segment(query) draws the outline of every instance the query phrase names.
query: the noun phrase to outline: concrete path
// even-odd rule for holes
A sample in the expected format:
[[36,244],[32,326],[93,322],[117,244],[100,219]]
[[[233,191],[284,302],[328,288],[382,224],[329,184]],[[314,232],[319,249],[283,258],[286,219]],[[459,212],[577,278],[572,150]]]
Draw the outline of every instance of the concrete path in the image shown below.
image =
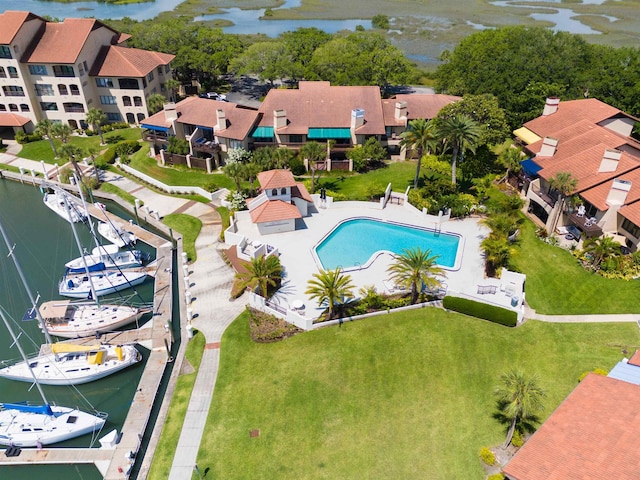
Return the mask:
[[532,319],[546,322],[557,323],[591,323],[614,322],[640,322],[640,314],[605,314],[583,315],[551,315],[539,314],[534,310],[527,306],[525,306],[525,319]]

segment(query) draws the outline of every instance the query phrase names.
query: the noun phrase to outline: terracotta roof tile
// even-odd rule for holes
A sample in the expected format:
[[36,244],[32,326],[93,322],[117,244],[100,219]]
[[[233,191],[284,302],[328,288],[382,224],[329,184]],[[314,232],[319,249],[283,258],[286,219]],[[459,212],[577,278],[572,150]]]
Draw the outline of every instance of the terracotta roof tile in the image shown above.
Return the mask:
[[83,18],[68,18],[61,22],[47,22],[41,37],[34,42],[30,51],[26,53],[22,61],[26,63],[48,63],[71,64],[75,63],[91,32],[97,29],[102,28],[110,30],[116,39],[119,33],[95,19]]
[[292,196],[305,200],[308,202],[313,203],[313,200],[311,196],[303,183],[296,183],[291,192]]
[[265,190],[274,188],[293,187],[296,185],[293,175],[290,170],[280,169],[271,170],[260,172],[257,177],[260,184],[261,189]]
[[[613,177],[611,180],[596,186],[581,193],[582,197],[601,211],[606,211],[609,207],[606,202],[608,196],[614,181]],[[627,204],[640,200],[640,168],[637,168],[614,178],[630,182],[631,182],[631,187],[626,197],[625,202]]]
[[152,51],[113,45],[115,46],[106,46],[102,48],[98,57],[91,69],[90,75],[107,77],[110,76],[133,77],[143,77],[159,66],[164,66],[171,62],[175,57],[174,55]]
[[34,19],[39,19],[44,23],[46,20],[38,16],[26,11],[12,11],[8,10],[0,14],[0,44],[5,45],[11,44],[15,36],[25,22]]
[[634,224],[636,225],[640,225],[640,201],[636,201],[636,202],[624,205],[618,211],[619,214],[626,218]]
[[302,216],[296,206],[281,200],[271,200],[265,202],[251,211],[250,215],[253,223],[262,223],[283,220],[302,218]]
[[637,433],[640,428],[640,386],[596,374],[589,374],[573,391],[517,453],[503,470],[510,478],[517,480],[577,480],[640,479],[640,445],[637,441]]
[[636,351],[633,356],[629,359],[628,364],[638,366],[640,366],[640,350],[636,350]]
[[409,121],[415,119],[430,119],[435,118],[440,110],[445,106],[461,99],[461,97],[439,94],[399,94],[392,98],[382,100],[382,105],[385,125],[390,126],[404,126],[404,121],[395,117],[395,107],[397,102],[407,102],[407,118]]
[[385,134],[385,127],[379,87],[373,86],[331,86],[329,82],[309,82],[301,81],[298,89],[270,89],[259,110],[263,114],[258,126],[274,126],[273,115],[274,110],[285,110],[287,119],[287,126],[277,129],[278,133],[287,134],[307,134],[309,128],[350,128],[352,109],[363,109],[365,113],[365,124],[356,130],[356,134]]
[[0,113],[0,127],[20,127],[30,122],[30,119],[13,113]]

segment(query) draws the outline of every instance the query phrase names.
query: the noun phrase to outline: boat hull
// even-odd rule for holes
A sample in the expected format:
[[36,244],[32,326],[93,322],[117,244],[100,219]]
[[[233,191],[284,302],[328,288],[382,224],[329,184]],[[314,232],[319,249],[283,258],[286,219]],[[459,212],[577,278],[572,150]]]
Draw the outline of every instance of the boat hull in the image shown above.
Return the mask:
[[[121,272],[117,271],[107,271],[97,274],[92,274],[92,279],[95,289],[95,295],[102,296],[124,290],[131,287],[136,286],[144,282],[147,276],[146,272],[142,271],[129,271]],[[59,284],[59,294],[67,297],[85,299],[90,297],[91,290],[91,286],[86,275],[78,275],[73,277],[65,276]]]

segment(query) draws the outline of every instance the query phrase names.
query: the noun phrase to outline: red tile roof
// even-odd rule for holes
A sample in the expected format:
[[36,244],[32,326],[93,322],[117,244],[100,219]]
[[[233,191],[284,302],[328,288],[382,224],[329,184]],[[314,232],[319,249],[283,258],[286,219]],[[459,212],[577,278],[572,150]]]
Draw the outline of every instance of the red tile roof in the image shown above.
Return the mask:
[[283,220],[302,218],[302,216],[296,206],[281,200],[271,200],[265,202],[251,211],[250,215],[253,223],[262,223]]
[[39,19],[44,23],[46,20],[38,16],[26,11],[12,11],[8,10],[0,14],[0,44],[5,45],[11,44],[15,36],[25,22],[34,19]]
[[636,351],[633,356],[629,359],[628,364],[638,366],[640,366],[640,350],[636,350]]
[[159,66],[163,66],[169,64],[175,57],[175,55],[120,46],[105,46],[101,50],[99,55],[91,69],[90,75],[107,77],[109,76],[132,77],[144,77]]
[[313,203],[313,200],[311,196],[303,183],[296,183],[296,185],[292,188],[291,192],[292,196],[305,200],[308,202]]
[[67,18],[62,23],[47,22],[41,37],[35,41],[30,51],[26,53],[22,61],[28,63],[47,63],[70,64],[75,63],[91,32],[100,28],[108,29],[113,33],[114,39],[118,37],[119,33],[95,19],[83,18]]
[[[606,211],[609,207],[606,202],[608,196],[614,181],[614,179],[608,181],[581,193],[582,198],[593,205],[601,211]],[[640,168],[638,168],[614,178],[630,182],[631,182],[631,187],[625,199],[625,204],[629,204],[634,202],[640,200]]]
[[0,113],[0,127],[20,127],[28,123],[31,119],[12,113]]
[[435,118],[440,110],[445,106],[461,99],[461,97],[439,94],[398,94],[393,98],[387,99],[383,99],[382,103],[385,125],[390,126],[404,126],[404,121],[400,120],[395,117],[395,107],[398,102],[407,102],[407,118],[409,121],[415,119],[430,119]]
[[274,126],[273,113],[276,109],[286,111],[287,125],[276,131],[282,134],[307,134],[309,128],[350,128],[352,110],[361,109],[365,110],[364,125],[355,130],[357,134],[385,134],[385,127],[379,87],[373,86],[331,86],[329,82],[311,82],[301,81],[298,89],[271,89],[268,93],[259,109],[262,116],[258,126]]
[[636,201],[636,202],[622,206],[618,211],[619,214],[626,218],[634,224],[640,227],[640,201]]
[[290,170],[280,169],[271,170],[260,172],[257,176],[258,181],[260,184],[261,189],[265,190],[269,189],[278,188],[294,187],[296,184],[293,175]]
[[637,440],[637,433],[640,429],[640,386],[619,380],[590,373],[573,391],[503,469],[504,473],[514,480],[579,480],[640,479],[640,444]]

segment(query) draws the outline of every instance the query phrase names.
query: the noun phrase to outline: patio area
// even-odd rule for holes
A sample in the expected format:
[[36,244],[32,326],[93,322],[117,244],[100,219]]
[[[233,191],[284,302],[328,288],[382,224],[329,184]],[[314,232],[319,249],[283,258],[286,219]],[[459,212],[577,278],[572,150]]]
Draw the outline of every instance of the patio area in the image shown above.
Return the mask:
[[[490,231],[479,223],[480,218],[451,219],[440,224],[438,215],[425,215],[409,205],[398,205],[388,204],[383,210],[377,202],[341,202],[329,203],[330,208],[323,208],[317,200],[316,211],[309,216],[297,220],[295,231],[269,235],[260,235],[257,226],[252,222],[248,211],[236,212],[237,235],[245,237],[247,242],[272,245],[279,253],[284,272],[282,286],[271,300],[274,304],[309,318],[316,318],[325,310],[306,295],[307,283],[322,267],[313,252],[314,247],[340,222],[349,219],[363,217],[396,222],[431,229],[440,228],[442,232],[461,235],[461,239],[455,269],[445,269],[446,277],[442,279],[449,294],[471,298],[507,308],[518,309],[522,307],[524,278],[511,276],[500,279],[484,278],[484,261],[480,248],[480,243]],[[355,296],[364,286],[374,286],[380,293],[393,293],[387,269],[394,259],[390,253],[381,253],[365,267],[349,269],[348,273],[356,287],[354,291]]]

